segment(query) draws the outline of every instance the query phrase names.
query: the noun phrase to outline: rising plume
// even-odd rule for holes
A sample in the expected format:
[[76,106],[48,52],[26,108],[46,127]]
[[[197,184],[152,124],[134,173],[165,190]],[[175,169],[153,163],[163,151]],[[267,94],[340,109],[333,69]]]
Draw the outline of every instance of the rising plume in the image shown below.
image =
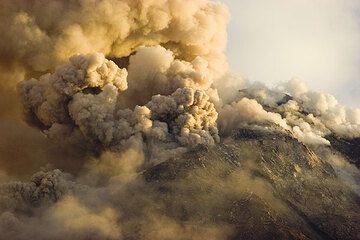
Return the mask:
[[[0,140],[0,239],[227,239],[234,234],[233,226],[219,214],[220,210],[227,211],[226,207],[230,200],[251,193],[243,186],[252,186],[256,196],[272,203],[274,207],[289,220],[293,210],[284,205],[284,201],[275,196],[273,187],[260,176],[253,177],[255,155],[248,158],[240,172],[233,172],[228,164],[210,165],[211,180],[195,168],[181,179],[167,184],[160,189],[152,181],[151,168],[191,156],[201,149],[210,149],[218,147],[236,134],[239,129],[249,129],[283,135],[299,143],[303,151],[318,150],[331,145],[328,135],[347,140],[360,137],[360,110],[347,108],[339,104],[333,96],[309,90],[301,80],[294,79],[272,89],[262,84],[249,82],[232,76],[228,71],[224,50],[226,46],[226,25],[229,20],[227,8],[222,4],[208,0],[65,0],[61,1],[23,0],[2,0],[0,4],[0,27],[2,34],[0,41],[0,134],[8,141]],[[204,212],[222,219],[218,224],[202,219]],[[309,153],[310,165],[314,169],[323,162]],[[179,190],[174,196],[164,199],[159,192],[169,192]],[[209,190],[213,185],[223,198]],[[323,187],[337,185],[329,180]],[[195,212],[190,216],[181,215],[185,212]],[[294,170],[301,172],[298,165]]]

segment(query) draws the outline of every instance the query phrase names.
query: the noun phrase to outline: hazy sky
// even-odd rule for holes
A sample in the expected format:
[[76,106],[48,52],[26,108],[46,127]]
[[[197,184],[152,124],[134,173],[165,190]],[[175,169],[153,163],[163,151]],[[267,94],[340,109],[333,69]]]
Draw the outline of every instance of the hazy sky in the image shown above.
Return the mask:
[[241,73],[251,80],[265,82],[269,85],[288,80],[294,76],[298,77],[307,82],[314,89],[332,93],[344,104],[360,107],[360,0],[220,0],[228,5],[232,15],[232,19],[228,30],[229,34],[229,40],[227,53],[232,71],[236,73]]

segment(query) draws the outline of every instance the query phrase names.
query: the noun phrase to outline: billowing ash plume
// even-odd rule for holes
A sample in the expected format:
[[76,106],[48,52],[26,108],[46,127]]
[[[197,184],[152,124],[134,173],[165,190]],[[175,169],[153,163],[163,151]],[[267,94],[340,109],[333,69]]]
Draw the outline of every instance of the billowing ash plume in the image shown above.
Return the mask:
[[75,53],[101,52],[108,56],[117,57],[130,55],[140,46],[144,45],[149,46],[162,45],[171,50],[181,59],[192,60],[199,56],[207,60],[212,71],[220,73],[224,70],[225,59],[222,51],[226,42],[226,33],[225,26],[228,20],[228,14],[223,5],[206,0],[185,1],[169,0],[160,1],[120,0],[111,0],[93,1],[89,0],[61,1],[50,1],[45,4],[41,1],[16,0],[18,1],[2,1],[0,6],[1,29],[8,29],[8,26],[12,26],[8,31],[4,31],[3,37],[0,42],[1,56],[1,62],[19,63],[29,69],[36,71],[45,71],[65,61]]
[[[282,132],[309,146],[330,145],[326,135],[334,135],[339,138],[360,138],[360,110],[342,107],[333,96],[311,91],[299,80],[292,80],[275,89],[270,89],[260,83],[248,83],[227,73],[227,63],[223,53],[226,43],[226,27],[229,17],[225,6],[209,0],[95,0],[52,1],[3,0],[0,4],[0,27],[2,34],[0,41],[0,135],[12,142],[0,141],[0,239],[170,239],[226,239],[230,232],[228,225],[212,226],[196,215],[187,220],[191,223],[185,226],[163,213],[171,207],[173,202],[165,204],[150,185],[144,183],[139,174],[148,167],[187,153],[200,145],[213,146],[227,138],[240,128],[265,129],[270,132]],[[247,172],[239,178],[235,177],[225,182],[229,189],[221,190],[230,196],[240,194],[238,187],[242,182],[237,179],[262,187],[266,185],[262,180],[253,181]],[[197,189],[212,188],[211,180],[195,173],[183,182],[176,182],[175,188],[183,189],[191,183]],[[180,206],[192,211],[212,212],[222,204],[217,202],[193,205],[193,195],[182,198],[188,205]],[[30,175],[32,179],[27,183],[11,180]],[[22,124],[21,105],[29,127]],[[272,202],[276,198],[266,191],[266,195]],[[41,167],[48,169],[34,174]],[[207,194],[197,196],[205,200]],[[193,184],[192,176],[198,180]],[[182,216],[176,209],[177,217]]]
[[220,110],[219,118],[219,126],[221,131],[225,134],[229,134],[232,129],[243,126],[260,125],[276,125],[291,134],[300,141],[309,145],[329,145],[330,143],[325,137],[332,134],[340,138],[350,139],[360,137],[360,109],[355,109],[347,108],[339,104],[334,96],[308,90],[304,82],[298,79],[293,79],[274,89],[270,89],[259,83],[251,83],[246,85],[246,87],[233,96],[232,103],[223,105]]
[[64,195],[72,190],[75,190],[75,183],[71,182],[70,177],[58,170],[47,172],[39,172],[33,175],[29,183],[10,183],[2,185],[1,190],[1,196],[0,201],[1,211],[29,211],[29,209],[54,202],[60,199]]
[[[244,126],[274,124],[291,133],[299,140],[310,145],[329,144],[324,135],[334,133],[340,137],[351,138],[360,136],[359,109],[347,109],[339,105],[334,96],[313,92],[309,92],[301,81],[295,79],[284,84],[284,90],[292,95],[282,94],[280,90],[271,90],[259,84],[253,84],[235,96],[233,101],[228,104],[221,100],[213,86],[211,75],[208,71],[206,61],[197,58],[191,63],[181,60],[175,60],[171,51],[159,46],[150,48],[142,47],[137,50],[136,54],[130,57],[128,69],[121,69],[113,62],[106,59],[102,54],[76,55],[71,58],[69,63],[58,68],[54,74],[46,74],[39,78],[21,82],[18,87],[26,113],[31,121],[40,125],[52,137],[77,135],[78,130],[85,140],[96,145],[100,143],[105,148],[118,148],[135,135],[143,139],[170,142],[175,140],[182,145],[213,144],[219,140],[217,125],[218,113],[215,108],[217,106],[220,116],[219,124],[223,133],[228,135],[234,129]],[[128,77],[131,82],[128,89]],[[145,105],[136,105],[145,101]],[[148,59],[155,59],[147,64]],[[141,63],[145,64],[141,70]]]
[[[11,1],[5,0],[0,3],[0,29],[4,29],[4,35],[0,42],[0,76],[1,120],[0,133],[6,140],[26,136],[23,140],[32,138],[31,145],[41,145],[41,151],[34,152],[27,142],[15,141],[16,147],[5,143],[1,160],[7,171],[19,173],[9,162],[15,156],[23,161],[29,161],[34,169],[41,167],[52,158],[51,164],[67,168],[73,172],[77,172],[92,150],[98,154],[105,149],[118,149],[127,146],[128,139],[137,140],[141,149],[148,151],[161,146],[162,151],[156,150],[157,154],[166,155],[167,151],[180,152],[185,150],[184,146],[195,143],[213,144],[219,140],[216,128],[216,114],[211,103],[205,104],[206,99],[213,103],[217,93],[210,85],[228,69],[223,51],[226,45],[226,25],[230,17],[224,5],[206,0],[187,1],[169,0],[160,1],[145,0],[101,0],[51,1],[44,3],[38,0],[30,2],[25,0]],[[164,120],[163,112],[158,116],[149,110],[153,96],[158,95],[175,99],[177,109]],[[59,140],[60,144],[46,140],[43,135],[24,125],[21,118],[20,104],[24,106],[28,123],[39,128],[51,138]],[[173,94],[180,88],[195,102],[184,100]],[[14,89],[18,82],[25,79],[32,79],[17,86],[21,98],[21,104]],[[30,175],[25,167],[20,175]],[[111,60],[119,64],[117,67]],[[154,144],[160,140],[162,144]],[[18,153],[14,148],[21,149]],[[67,156],[62,157],[59,152]],[[140,144],[145,140],[146,144]]]
[[[114,62],[106,60],[102,54],[91,54],[89,55],[77,55],[70,58],[70,63],[58,68],[54,74],[46,74],[37,79],[21,82],[18,87],[29,119],[33,118],[33,122],[39,122],[49,136],[68,136],[74,135],[73,131],[80,131],[85,139],[95,144],[100,144],[106,147],[117,147],[133,136],[140,134],[148,139],[166,140],[172,140],[170,134],[183,145],[212,144],[219,140],[216,127],[217,113],[214,106],[210,101],[210,97],[202,90],[197,89],[198,81],[205,80],[201,73],[197,74],[186,62],[176,62],[169,66],[169,72],[174,71],[181,76],[176,75],[171,78],[174,82],[169,84],[166,77],[159,76],[165,84],[158,83],[155,79],[152,84],[161,85],[160,88],[183,86],[168,96],[156,95],[144,106],[137,106],[132,109],[121,109],[121,101],[130,102],[119,96],[128,88],[127,79],[127,70],[118,68]],[[171,53],[160,47],[154,48],[141,48],[135,56],[130,58],[130,78],[134,69],[137,61],[150,52],[160,53],[159,57],[172,57]],[[138,92],[139,96],[148,94],[149,90],[143,89],[144,93]]]
[[[195,117],[195,113],[186,113],[189,118],[192,114],[197,123],[190,123],[191,119],[169,123],[170,119],[159,121],[146,107],[153,96],[159,94],[170,97],[178,88],[189,88],[204,91],[220,113],[220,132],[231,132],[232,127],[263,123],[273,123],[290,132],[301,141],[310,144],[329,144],[323,137],[332,132],[341,137],[359,137],[359,111],[346,109],[339,106],[335,99],[329,95],[310,92],[298,83],[291,82],[284,87],[293,97],[299,106],[299,110],[293,101],[277,109],[280,93],[274,93],[258,85],[246,86],[248,95],[242,96],[253,101],[237,99],[229,100],[229,96],[218,96],[217,91],[222,95],[222,84],[216,83],[226,69],[226,62],[223,55],[226,39],[225,28],[228,18],[228,14],[222,5],[209,1],[184,1],[187,10],[179,11],[179,1],[165,1],[160,4],[150,1],[102,1],[96,3],[90,1],[65,3],[32,4],[22,0],[16,3],[8,1],[2,2],[2,24],[12,25],[11,31],[6,31],[1,45],[8,64],[27,70],[29,74],[48,70],[70,58],[70,64],[58,68],[54,74],[24,83],[19,87],[29,118],[47,132],[49,136],[66,136],[79,130],[87,140],[95,143],[99,142],[105,147],[117,146],[130,137],[138,133],[170,139],[168,133],[179,142],[213,143],[218,140],[214,113],[208,114],[209,118]],[[106,60],[102,54],[91,55],[88,53],[99,52],[113,58],[128,58],[128,69],[118,69],[113,62]],[[239,118],[232,116],[228,123],[226,113],[239,107],[252,108],[253,112],[240,113]],[[85,53],[87,57],[83,55],[70,57],[75,53]],[[185,135],[192,136],[192,140],[184,140]],[[18,41],[9,41],[15,34]],[[266,105],[274,109],[262,109]],[[28,42],[27,47],[21,44]],[[181,123],[185,126],[174,126]],[[102,104],[109,100],[109,104]],[[181,110],[177,115],[182,115]]]
[[[313,117],[319,119],[322,124],[329,130],[337,135],[341,137],[348,138],[354,138],[360,136],[360,109],[353,109],[347,108],[339,104],[334,96],[327,94],[311,91],[308,90],[304,83],[297,79],[294,79],[285,84],[285,90],[289,92],[299,104],[299,110],[308,113],[309,118]],[[317,120],[312,120],[315,122]]]

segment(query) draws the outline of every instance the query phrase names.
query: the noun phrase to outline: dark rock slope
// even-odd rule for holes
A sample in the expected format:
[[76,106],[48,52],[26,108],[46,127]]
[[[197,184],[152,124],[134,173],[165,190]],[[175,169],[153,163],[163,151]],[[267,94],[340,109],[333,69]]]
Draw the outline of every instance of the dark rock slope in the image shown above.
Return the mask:
[[333,148],[341,153],[347,157],[349,161],[350,162],[354,164],[359,168],[360,168],[360,138],[356,138],[351,140],[348,140],[340,139],[332,135],[330,135],[326,138],[330,141]]
[[161,203],[163,214],[180,222],[184,225],[189,224],[196,226],[201,225],[223,229],[228,239],[360,239],[360,197],[337,176],[331,165],[319,157],[311,150],[288,135],[269,131],[240,130],[231,138],[226,139],[214,147],[200,147],[178,159],[172,159],[143,172],[148,186],[156,191],[155,201]]

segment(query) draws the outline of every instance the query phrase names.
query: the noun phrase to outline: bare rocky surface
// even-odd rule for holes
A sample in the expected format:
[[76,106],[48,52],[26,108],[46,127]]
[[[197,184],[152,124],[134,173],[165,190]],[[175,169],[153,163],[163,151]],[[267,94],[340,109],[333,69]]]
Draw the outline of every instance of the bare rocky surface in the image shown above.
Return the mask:
[[[178,159],[173,159],[156,166],[143,173],[148,185],[155,189],[159,194],[158,200],[167,206],[165,214],[174,218],[179,219],[185,224],[195,218],[200,219],[209,225],[224,225],[236,230],[230,234],[229,239],[360,239],[360,197],[343,182],[336,174],[332,166],[294,138],[282,133],[243,129],[234,133],[233,137],[224,140],[218,145],[211,147],[200,147]],[[196,202],[200,204],[199,208],[188,207],[188,201]]]

